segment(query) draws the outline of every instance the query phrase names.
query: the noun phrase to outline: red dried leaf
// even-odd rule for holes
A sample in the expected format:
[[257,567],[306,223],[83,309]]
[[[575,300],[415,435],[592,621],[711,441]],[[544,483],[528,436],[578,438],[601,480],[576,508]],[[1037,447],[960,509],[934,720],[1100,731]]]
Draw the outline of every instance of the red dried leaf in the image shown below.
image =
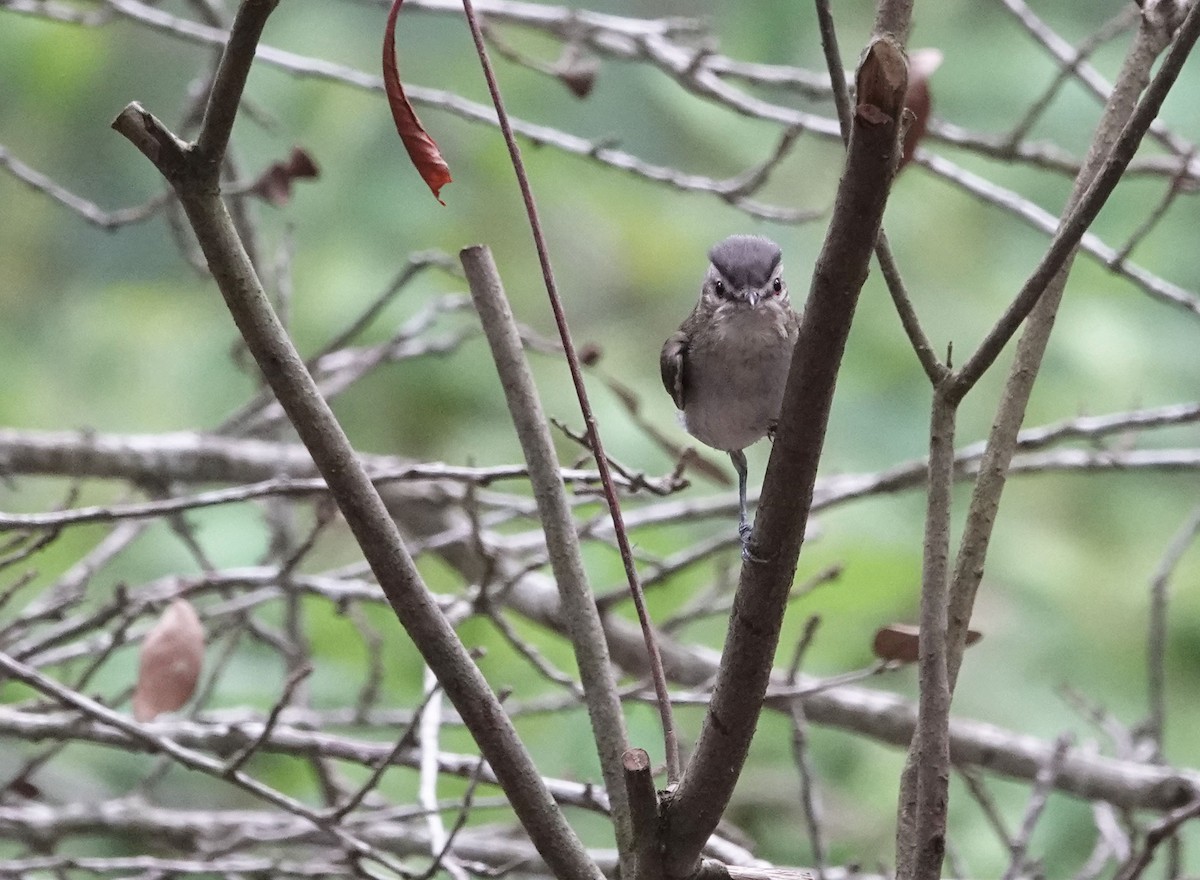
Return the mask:
[[912,52],[909,58],[909,76],[907,90],[905,96],[905,106],[914,116],[905,132],[899,169],[901,169],[911,161],[918,145],[926,132],[932,108],[931,94],[929,86],[929,78],[939,67],[943,59],[942,51],[935,49],[923,49]]
[[141,722],[150,721],[160,714],[176,710],[185,704],[194,692],[200,675],[205,648],[203,627],[194,609],[186,599],[179,598],[170,604],[145,638],[141,647],[138,677],[132,701],[134,717]]
[[396,18],[403,0],[393,0],[386,23],[383,46],[383,78],[385,90],[398,133],[413,163],[439,203],[445,204],[439,195],[440,189],[452,180],[448,166],[434,141],[425,130],[408,100],[401,84],[396,63],[394,34]]
[[[892,624],[880,628],[876,633],[873,642],[873,653],[878,659],[898,663],[912,663],[917,661],[919,656],[919,627],[905,624]],[[976,630],[968,629],[966,641],[967,646],[973,645],[982,638],[982,634]]]
[[892,624],[881,628],[876,632],[873,643],[873,652],[878,659],[901,663],[915,662],[918,658],[919,631],[918,627],[901,624]]
[[276,162],[271,164],[247,190],[276,206],[282,206],[290,200],[293,180],[317,178],[320,170],[312,158],[303,148],[295,147],[286,162]]

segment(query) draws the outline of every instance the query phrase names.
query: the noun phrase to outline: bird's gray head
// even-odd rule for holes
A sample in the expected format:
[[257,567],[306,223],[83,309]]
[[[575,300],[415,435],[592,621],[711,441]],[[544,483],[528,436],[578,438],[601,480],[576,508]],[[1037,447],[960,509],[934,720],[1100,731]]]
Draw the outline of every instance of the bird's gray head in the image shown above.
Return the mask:
[[788,303],[788,291],[782,276],[781,250],[776,243],[764,237],[748,235],[733,235],[713,246],[709,252],[710,263],[701,296],[712,309],[731,306],[754,308],[765,302]]

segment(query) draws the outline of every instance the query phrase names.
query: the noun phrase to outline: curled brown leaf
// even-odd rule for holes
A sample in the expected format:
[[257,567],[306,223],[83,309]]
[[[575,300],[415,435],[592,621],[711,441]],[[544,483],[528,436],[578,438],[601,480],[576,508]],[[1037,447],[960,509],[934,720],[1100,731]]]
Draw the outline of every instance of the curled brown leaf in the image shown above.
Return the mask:
[[452,180],[449,169],[434,140],[427,133],[406,96],[399,77],[395,51],[395,26],[398,13],[403,0],[393,0],[386,22],[383,46],[383,80],[388,102],[399,135],[413,163],[439,203],[445,204],[439,196],[440,189]]
[[300,147],[295,147],[286,161],[272,163],[247,190],[275,206],[281,206],[290,201],[293,181],[300,179],[313,179],[319,177],[319,168],[309,153]]
[[[873,642],[873,653],[880,660],[903,664],[917,662],[919,655],[919,627],[906,624],[895,623],[882,627],[876,632]],[[965,644],[969,646],[974,644],[982,638],[982,633],[969,628]]]
[[576,44],[570,42],[564,49],[560,58],[551,70],[576,98],[582,99],[588,97],[592,90],[599,72],[599,61],[587,54]]
[[178,598],[169,605],[143,641],[140,654],[138,675],[132,703],[135,720],[143,722],[152,720],[160,714],[178,709],[186,703],[194,693],[201,671],[205,646],[203,626],[191,604],[186,599]]

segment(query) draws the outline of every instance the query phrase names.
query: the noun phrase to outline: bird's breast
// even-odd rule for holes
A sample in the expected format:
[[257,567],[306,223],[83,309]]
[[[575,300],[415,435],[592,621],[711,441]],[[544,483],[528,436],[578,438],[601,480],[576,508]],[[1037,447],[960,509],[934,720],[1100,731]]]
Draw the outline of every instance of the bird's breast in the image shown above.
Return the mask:
[[769,427],[778,417],[791,358],[793,342],[787,315],[778,308],[734,309],[727,314],[717,313],[704,332],[694,333],[688,351],[684,419],[686,429],[700,441],[716,449],[733,450],[745,448],[765,436]]

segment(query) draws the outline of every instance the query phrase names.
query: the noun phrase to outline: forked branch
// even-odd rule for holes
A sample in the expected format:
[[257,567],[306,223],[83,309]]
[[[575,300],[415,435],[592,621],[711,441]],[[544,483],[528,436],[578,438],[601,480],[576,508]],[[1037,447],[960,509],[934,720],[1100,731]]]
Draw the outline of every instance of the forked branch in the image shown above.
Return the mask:
[[146,155],[174,187],[232,317],[250,351],[320,471],[393,610],[435,674],[477,742],[536,847],[558,876],[598,877],[600,872],[555,804],[506,713],[426,587],[378,493],[279,320],[248,257],[219,192],[219,166],[259,37],[275,2],[248,0],[240,9],[224,54],[196,146],[184,144],[136,103],[126,108],[112,125]]
[[907,75],[902,48],[891,36],[878,36],[872,41],[859,68],[857,98],[844,171],[828,233],[817,263],[792,362],[779,429],[766,473],[748,560],[743,564],[715,690],[696,747],[675,795],[667,802],[664,829],[665,870],[668,877],[686,877],[695,870],[698,854],[724,811],[745,759],[760,713],[805,528],[838,371],[859,293],[865,280],[898,156],[898,135]]

